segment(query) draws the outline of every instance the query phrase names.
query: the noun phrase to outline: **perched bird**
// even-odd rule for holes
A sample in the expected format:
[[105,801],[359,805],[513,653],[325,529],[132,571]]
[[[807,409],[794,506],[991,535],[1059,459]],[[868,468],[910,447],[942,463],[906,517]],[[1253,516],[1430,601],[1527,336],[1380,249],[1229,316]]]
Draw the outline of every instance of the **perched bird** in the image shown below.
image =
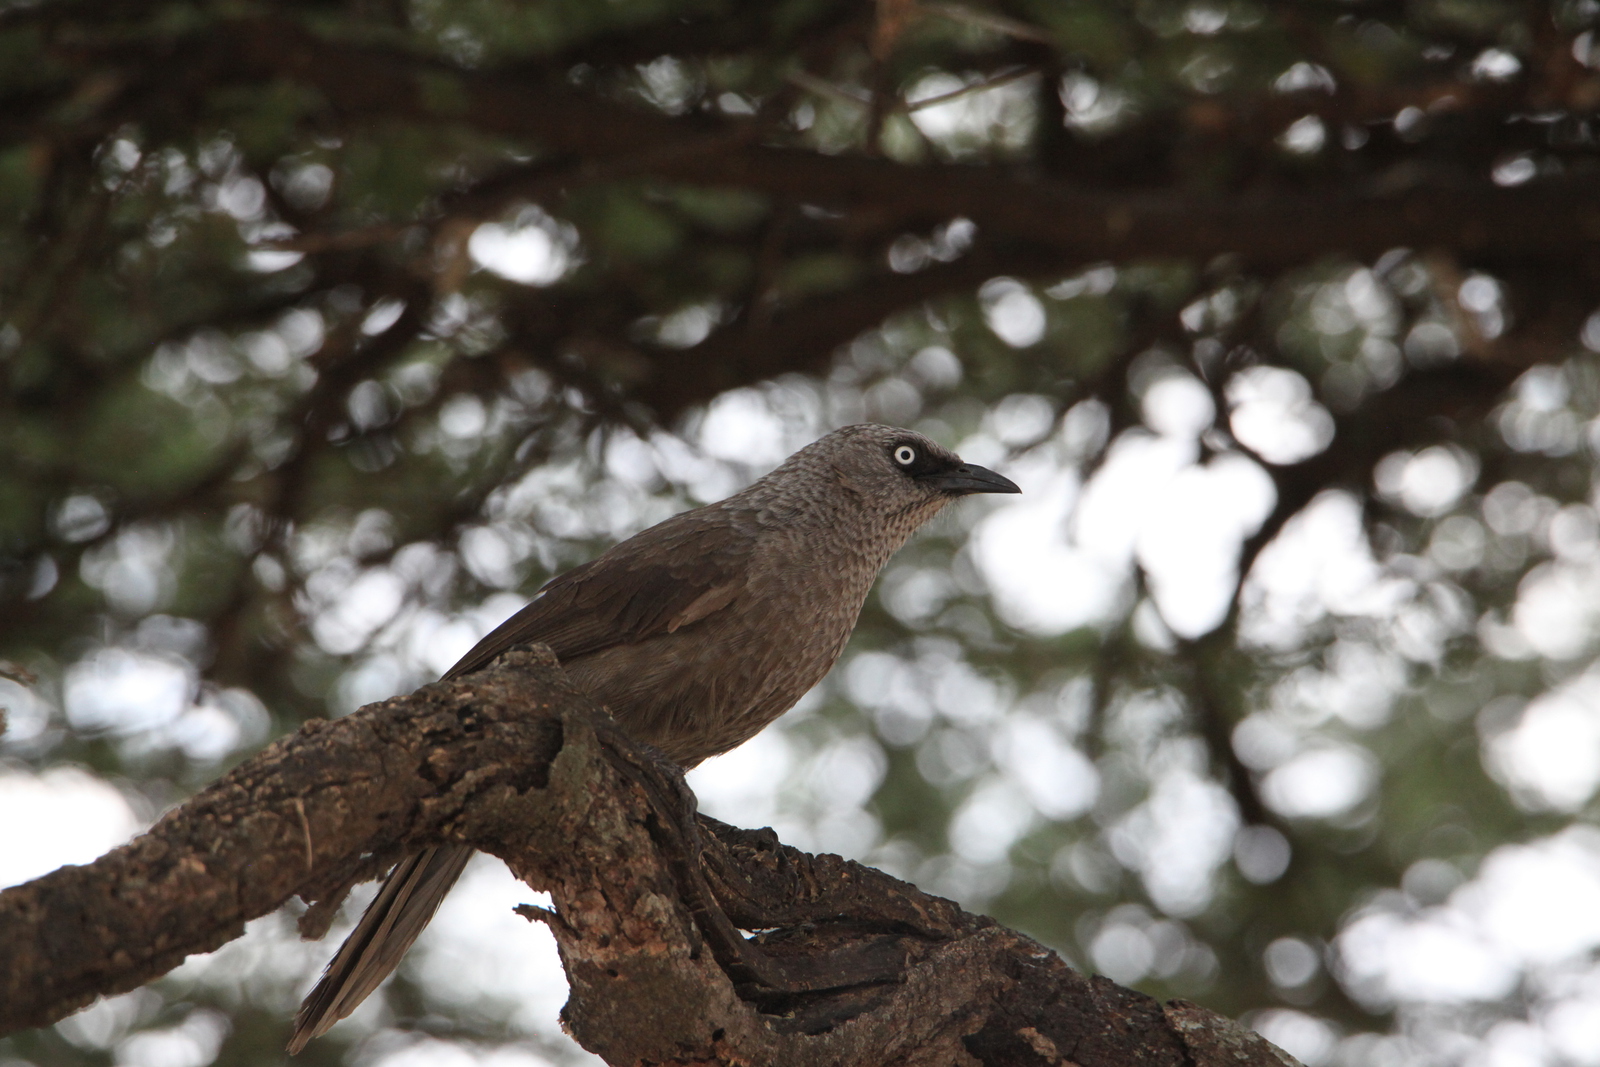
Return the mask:
[[[733,497],[671,517],[549,581],[532,602],[485,637],[443,676],[448,679],[483,668],[509,647],[539,641],[550,647],[573,682],[609,710],[623,729],[686,769],[741,744],[782,714],[827,673],[842,652],[878,571],[913,532],[954,498],[975,493],[1018,493],[1017,485],[911,431],[870,424],[845,427],[815,441]],[[352,1011],[392,971],[431,917],[472,854],[470,846],[446,845],[427,849],[399,863],[300,1009],[289,1049],[293,1053]]]

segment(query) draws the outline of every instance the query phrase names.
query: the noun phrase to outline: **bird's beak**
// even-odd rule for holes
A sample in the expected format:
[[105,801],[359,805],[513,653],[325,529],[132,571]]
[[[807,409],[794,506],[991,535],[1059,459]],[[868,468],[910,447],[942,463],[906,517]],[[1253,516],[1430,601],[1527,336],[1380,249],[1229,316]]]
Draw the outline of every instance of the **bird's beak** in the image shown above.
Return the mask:
[[925,475],[921,480],[937,489],[952,495],[965,495],[977,493],[993,493],[1016,494],[1022,491],[1014,482],[991,470],[974,464],[962,464],[954,468]]

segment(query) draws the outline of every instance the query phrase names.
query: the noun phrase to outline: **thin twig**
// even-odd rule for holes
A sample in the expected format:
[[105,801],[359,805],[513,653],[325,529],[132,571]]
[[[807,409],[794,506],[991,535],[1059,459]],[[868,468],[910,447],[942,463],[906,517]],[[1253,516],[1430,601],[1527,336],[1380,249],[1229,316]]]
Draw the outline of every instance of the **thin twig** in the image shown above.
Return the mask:
[[805,90],[843,102],[865,107],[871,107],[871,101],[867,94],[852,92],[833,83],[804,71],[789,71],[784,78],[792,84]]
[[940,105],[973,93],[989,90],[1038,73],[1036,68],[1020,65],[1007,68],[984,80],[967,85],[955,90],[918,100],[914,102],[906,101],[901,105],[902,111],[913,112]]
[[289,251],[312,253],[335,251],[348,251],[385,243],[402,237],[414,224],[395,224],[385,223],[339,232],[311,232],[288,237],[263,240],[250,246],[252,250]]
[[929,13],[941,15],[951,20],[999,32],[1015,38],[1047,44],[1056,44],[1055,38],[1041,28],[1004,16],[985,11],[976,10],[956,3],[933,3],[923,5],[923,10]]
[[[996,75],[951,91],[914,101],[898,99],[886,109],[887,113],[910,113],[947,103],[967,95],[992,89],[1038,73],[1036,68],[1024,66],[1007,67]],[[841,102],[870,109],[873,101],[868,94],[855,92],[803,71],[792,71],[785,75],[786,79],[795,86]]]
[[0,677],[9,680],[26,687],[30,687],[37,684],[38,678],[32,671],[10,661],[0,660]]

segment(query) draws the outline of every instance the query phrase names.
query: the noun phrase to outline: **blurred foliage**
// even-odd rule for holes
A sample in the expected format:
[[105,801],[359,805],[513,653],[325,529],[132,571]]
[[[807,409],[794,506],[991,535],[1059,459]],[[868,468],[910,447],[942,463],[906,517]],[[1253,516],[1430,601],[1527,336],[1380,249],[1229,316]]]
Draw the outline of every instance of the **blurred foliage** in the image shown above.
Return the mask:
[[[830,425],[867,418],[911,425],[1025,482],[1022,520],[966,505],[913,542],[889,567],[836,674],[777,728],[789,772],[771,815],[792,844],[842,849],[997,916],[1121,981],[1253,1019],[1311,1063],[1457,1062],[1498,1023],[1539,1018],[1539,991],[1444,1008],[1366,984],[1335,940],[1364,914],[1423,914],[1507,843],[1537,841],[1593,818],[1600,768],[1546,783],[1517,746],[1533,700],[1577,699],[1588,722],[1600,576],[1594,486],[1600,389],[1596,216],[1559,206],[1595,200],[1600,4],[1184,1],[991,4],[516,0],[307,0],[291,2],[0,0],[0,707],[0,772],[85,765],[152,815],[297,724],[425,683],[548,577],[677,509],[721,497]],[[0,1041],[0,1061],[44,1064],[277,1062],[292,1005],[323,950],[291,950],[276,916],[248,973],[186,972],[57,1027]],[[387,992],[388,1014],[314,1044],[308,1062],[381,1059],[393,1027],[420,1029],[478,1051],[529,1040],[554,1061],[571,1052],[485,1008],[462,1014],[405,970]],[[1096,493],[1120,508],[1147,526],[1095,546],[1086,530]],[[1177,495],[1180,469],[1246,488]],[[1161,479],[1127,458],[1163,448],[1179,460]]]

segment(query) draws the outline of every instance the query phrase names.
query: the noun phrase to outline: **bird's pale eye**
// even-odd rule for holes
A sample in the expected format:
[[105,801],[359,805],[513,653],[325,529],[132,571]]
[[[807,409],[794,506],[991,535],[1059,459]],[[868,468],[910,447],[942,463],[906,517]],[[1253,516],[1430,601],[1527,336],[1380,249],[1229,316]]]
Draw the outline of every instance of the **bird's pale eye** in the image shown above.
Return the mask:
[[916,458],[916,453],[914,449],[907,445],[901,445],[894,450],[893,456],[896,462],[903,466],[909,466],[915,462]]

